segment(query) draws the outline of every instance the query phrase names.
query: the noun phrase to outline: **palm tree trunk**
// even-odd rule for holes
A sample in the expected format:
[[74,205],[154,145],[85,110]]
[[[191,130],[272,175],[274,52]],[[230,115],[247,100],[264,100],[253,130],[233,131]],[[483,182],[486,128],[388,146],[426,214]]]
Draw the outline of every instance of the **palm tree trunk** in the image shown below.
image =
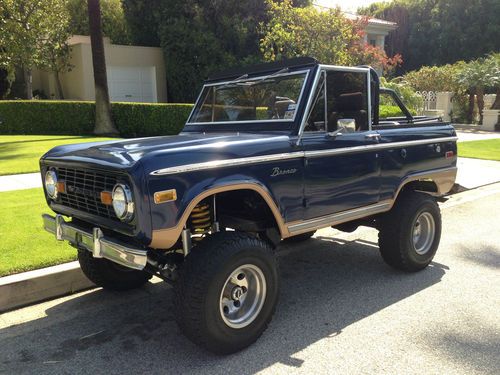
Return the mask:
[[479,115],[480,116],[479,125],[482,125],[483,121],[483,117],[484,101],[484,89],[482,88],[478,88],[477,91],[477,99]]
[[467,114],[466,118],[468,124],[472,124],[473,122],[474,103],[475,95],[475,91],[471,90],[468,93],[469,100]]
[[25,89],[26,99],[31,100],[33,99],[33,95],[32,78],[32,72],[31,68],[26,68],[24,69],[24,73]]
[[89,29],[90,33],[95,87],[95,113],[96,111],[94,133],[100,135],[118,135],[119,133],[114,125],[111,114],[111,107],[109,99],[104,48],[101,23],[100,0],[88,0]]

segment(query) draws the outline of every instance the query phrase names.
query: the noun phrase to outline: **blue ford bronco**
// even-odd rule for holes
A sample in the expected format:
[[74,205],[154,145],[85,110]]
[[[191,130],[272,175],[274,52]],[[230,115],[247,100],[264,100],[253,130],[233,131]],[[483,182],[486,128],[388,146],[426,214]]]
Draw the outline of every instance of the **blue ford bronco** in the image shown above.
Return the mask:
[[[82,270],[96,285],[113,290],[128,290],[142,286],[154,275],[172,284],[174,288],[175,316],[181,329],[192,341],[215,353],[230,353],[243,349],[258,339],[270,322],[277,303],[280,282],[275,250],[281,241],[294,242],[307,240],[320,228],[332,227],[344,231],[352,231],[361,225],[378,228],[380,253],[385,263],[397,269],[412,272],[425,268],[435,255],[441,236],[441,216],[436,200],[452,188],[456,175],[456,134],[453,127],[439,119],[412,115],[393,91],[379,87],[377,73],[369,67],[346,67],[323,65],[309,57],[222,72],[206,81],[182,132],[178,135],[61,146],[54,148],[42,157],[40,163],[47,203],[56,216],[43,215],[45,229],[76,248]],[[400,116],[383,119],[379,117],[380,102],[399,108]]]

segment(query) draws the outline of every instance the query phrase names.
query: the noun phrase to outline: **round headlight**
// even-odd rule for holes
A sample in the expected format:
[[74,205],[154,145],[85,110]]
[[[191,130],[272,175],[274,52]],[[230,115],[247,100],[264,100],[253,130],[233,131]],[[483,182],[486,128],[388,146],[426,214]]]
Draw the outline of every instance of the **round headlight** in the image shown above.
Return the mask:
[[57,175],[55,171],[53,170],[48,170],[45,175],[45,188],[48,195],[51,199],[55,199],[57,196]]
[[120,220],[124,221],[128,221],[132,219],[134,212],[134,203],[132,197],[131,191],[126,185],[122,184],[117,184],[114,188],[112,194],[112,204],[116,215]]

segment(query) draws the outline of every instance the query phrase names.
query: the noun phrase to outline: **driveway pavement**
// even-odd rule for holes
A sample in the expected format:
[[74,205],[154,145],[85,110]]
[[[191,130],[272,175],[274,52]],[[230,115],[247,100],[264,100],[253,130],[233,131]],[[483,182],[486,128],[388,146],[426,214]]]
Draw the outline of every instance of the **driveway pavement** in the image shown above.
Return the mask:
[[252,374],[257,372],[265,374],[500,374],[500,330],[500,250],[498,230],[500,219],[500,188],[499,184],[454,196],[443,207],[443,234],[440,248],[432,265],[422,272],[409,274],[394,271],[383,263],[378,253],[376,231],[363,228],[349,235],[332,230],[322,231],[313,239],[298,246],[283,246],[280,250],[282,281],[281,300],[272,324],[258,342],[246,350],[227,357],[214,356],[201,350],[182,336],[173,320],[172,290],[163,283],[153,283],[141,290],[117,294],[97,289],[3,314],[0,318],[0,374],[90,374],[94,373],[209,374]]

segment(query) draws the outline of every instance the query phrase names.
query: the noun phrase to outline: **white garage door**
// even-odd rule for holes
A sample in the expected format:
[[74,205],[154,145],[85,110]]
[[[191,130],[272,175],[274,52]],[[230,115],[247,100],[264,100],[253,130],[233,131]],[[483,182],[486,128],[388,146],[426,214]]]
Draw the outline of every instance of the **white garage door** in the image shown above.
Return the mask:
[[156,85],[156,72],[154,66],[140,67],[122,67],[110,66],[107,70],[108,83],[110,96],[111,101],[126,102],[157,102]]

